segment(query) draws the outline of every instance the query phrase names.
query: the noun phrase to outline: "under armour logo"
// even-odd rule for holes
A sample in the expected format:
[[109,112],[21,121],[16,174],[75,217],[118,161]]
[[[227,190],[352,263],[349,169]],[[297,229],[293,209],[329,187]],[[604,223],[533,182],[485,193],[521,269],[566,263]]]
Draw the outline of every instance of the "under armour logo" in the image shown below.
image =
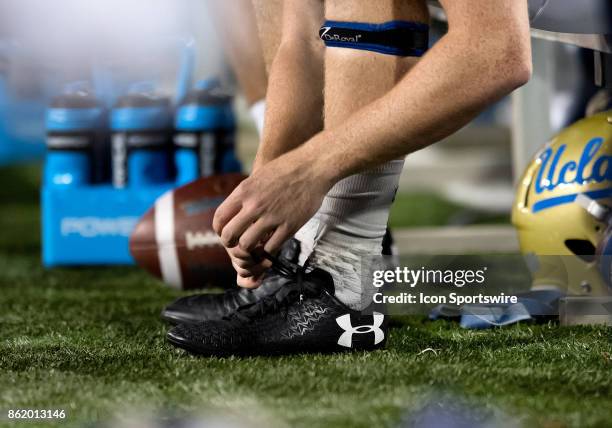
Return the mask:
[[338,345],[346,347],[352,347],[354,334],[361,334],[374,333],[374,346],[384,340],[384,333],[381,327],[384,321],[384,315],[376,312],[373,312],[373,325],[368,325],[352,326],[350,314],[346,314],[336,318],[337,324],[345,331],[338,339]]

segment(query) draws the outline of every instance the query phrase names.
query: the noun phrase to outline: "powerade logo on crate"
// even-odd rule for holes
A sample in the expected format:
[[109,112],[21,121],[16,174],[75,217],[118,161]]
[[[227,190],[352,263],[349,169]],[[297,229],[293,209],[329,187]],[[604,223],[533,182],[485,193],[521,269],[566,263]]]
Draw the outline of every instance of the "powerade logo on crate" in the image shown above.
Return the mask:
[[[598,137],[590,140],[585,146],[579,158],[564,163],[560,162],[567,148],[565,144],[561,145],[555,150],[550,147],[544,150],[538,158],[541,165],[536,178],[535,189],[537,195],[557,194],[565,188],[572,186],[581,186],[585,183],[609,183],[612,179],[612,156],[599,152],[604,142],[604,138]],[[533,213],[561,205],[574,202],[580,191],[568,194],[541,199],[533,205]],[[612,196],[612,187],[601,187],[603,188],[585,193],[593,199],[600,199]]]
[[106,218],[100,217],[66,217],[61,220],[61,235],[66,237],[74,235],[84,238],[124,237],[129,237],[138,222],[139,217],[127,217]]

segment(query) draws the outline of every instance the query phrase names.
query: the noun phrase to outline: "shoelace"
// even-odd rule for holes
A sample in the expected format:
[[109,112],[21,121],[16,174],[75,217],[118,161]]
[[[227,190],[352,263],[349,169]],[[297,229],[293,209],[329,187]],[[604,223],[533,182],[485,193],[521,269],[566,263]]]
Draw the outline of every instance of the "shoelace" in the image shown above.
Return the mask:
[[[248,290],[239,287],[235,287],[224,291],[222,298],[224,302],[228,300],[234,301],[239,298],[238,296],[242,293],[246,291],[254,291],[252,290]],[[286,273],[280,273],[279,270],[271,269],[275,272],[269,272],[267,276],[270,278],[276,275],[280,275],[286,277]],[[279,266],[283,263],[280,258],[276,259]],[[244,306],[244,303],[239,303],[238,307]],[[286,268],[283,268],[283,272],[287,272]],[[273,255],[268,257],[273,258]],[[287,263],[291,263],[289,260]],[[269,274],[273,273],[273,275]]]
[[245,321],[284,309],[284,316],[287,316],[289,306],[298,299],[302,301],[305,296],[314,296],[320,294],[321,288],[309,281],[305,281],[306,272],[305,268],[282,258],[277,258],[266,253],[265,257],[272,261],[272,269],[278,274],[290,280],[290,282],[280,287],[274,294],[264,297],[254,304],[240,308],[228,316],[227,319],[236,319],[241,321]]

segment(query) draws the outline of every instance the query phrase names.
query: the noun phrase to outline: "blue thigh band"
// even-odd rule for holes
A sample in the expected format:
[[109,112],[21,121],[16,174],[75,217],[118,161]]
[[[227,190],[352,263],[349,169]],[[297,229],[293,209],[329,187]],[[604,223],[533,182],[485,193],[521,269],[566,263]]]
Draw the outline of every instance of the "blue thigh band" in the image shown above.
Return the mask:
[[425,24],[405,21],[392,21],[380,24],[373,24],[353,22],[331,21],[326,21],[320,30],[319,35],[324,42],[326,46],[365,50],[397,56],[405,56],[420,57],[427,51],[429,40],[429,26]]

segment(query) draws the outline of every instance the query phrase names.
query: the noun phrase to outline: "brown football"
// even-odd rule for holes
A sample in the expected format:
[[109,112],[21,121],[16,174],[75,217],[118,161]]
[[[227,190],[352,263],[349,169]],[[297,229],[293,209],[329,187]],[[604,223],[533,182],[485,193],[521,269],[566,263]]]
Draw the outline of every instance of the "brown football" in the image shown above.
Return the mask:
[[213,217],[216,209],[223,201],[246,177],[241,174],[225,174],[200,179],[162,195],[137,224],[130,238],[129,247],[135,263],[173,287],[181,289],[203,288],[208,286],[229,287],[235,285],[235,273],[226,252],[212,228]]

